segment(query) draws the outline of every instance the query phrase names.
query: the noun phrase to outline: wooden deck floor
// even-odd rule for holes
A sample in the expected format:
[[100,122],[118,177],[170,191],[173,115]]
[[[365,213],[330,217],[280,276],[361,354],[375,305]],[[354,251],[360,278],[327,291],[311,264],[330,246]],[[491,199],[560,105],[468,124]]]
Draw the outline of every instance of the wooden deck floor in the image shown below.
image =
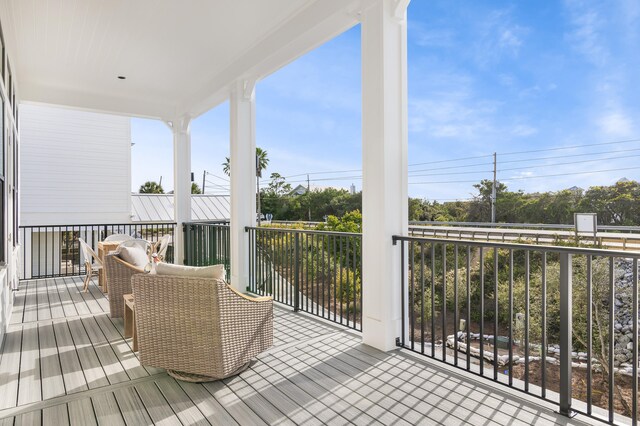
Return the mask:
[[178,382],[161,370],[142,367],[131,349],[131,339],[124,339],[122,319],[109,319],[107,300],[94,284],[87,294],[81,292],[82,281],[78,278],[60,278],[23,282],[16,296],[12,321],[3,345],[0,361],[0,425],[75,425],[218,424],[222,425],[301,424],[418,424],[475,425],[586,424],[577,419],[566,419],[554,413],[550,407],[477,381],[473,377],[412,357],[401,352],[383,353],[361,344],[357,334],[282,308],[276,308],[275,347],[263,354],[243,374],[223,381],[201,384]]

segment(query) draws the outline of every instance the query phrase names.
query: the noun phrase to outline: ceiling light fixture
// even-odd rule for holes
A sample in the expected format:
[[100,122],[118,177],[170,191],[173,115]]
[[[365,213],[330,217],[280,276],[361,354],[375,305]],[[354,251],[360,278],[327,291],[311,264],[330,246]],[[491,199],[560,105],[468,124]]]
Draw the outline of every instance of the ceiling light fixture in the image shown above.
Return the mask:
[[116,77],[121,80],[125,80],[126,78],[127,77],[121,75]]

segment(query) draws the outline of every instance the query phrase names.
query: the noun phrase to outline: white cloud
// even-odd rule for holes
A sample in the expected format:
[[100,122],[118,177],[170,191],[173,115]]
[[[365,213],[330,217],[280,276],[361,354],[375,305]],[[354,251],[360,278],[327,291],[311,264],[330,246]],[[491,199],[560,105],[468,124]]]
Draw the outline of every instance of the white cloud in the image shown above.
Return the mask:
[[629,137],[633,135],[633,128],[632,121],[623,111],[617,110],[619,111],[607,111],[596,121],[601,131],[606,135],[612,137]]
[[527,27],[514,23],[510,9],[504,10],[496,10],[489,14],[487,18],[480,24],[478,39],[475,45],[475,58],[477,63],[481,66],[487,66],[498,61],[504,56],[517,57],[521,48],[524,44],[524,40],[529,31]]
[[533,135],[537,133],[538,131],[535,127],[528,125],[524,124],[520,124],[515,126],[511,129],[511,134],[514,136],[521,137],[525,137]]
[[415,21],[410,21],[409,24],[411,39],[414,43],[422,47],[449,47],[453,45],[455,36],[453,31],[448,29],[431,28],[427,29],[422,23]]
[[599,13],[593,9],[586,6],[583,1],[573,0],[568,0],[566,4],[569,11],[572,30],[566,34],[566,36],[573,48],[584,56],[589,61],[597,66],[603,66],[607,64],[609,60],[609,53],[602,39],[602,33],[604,22]]

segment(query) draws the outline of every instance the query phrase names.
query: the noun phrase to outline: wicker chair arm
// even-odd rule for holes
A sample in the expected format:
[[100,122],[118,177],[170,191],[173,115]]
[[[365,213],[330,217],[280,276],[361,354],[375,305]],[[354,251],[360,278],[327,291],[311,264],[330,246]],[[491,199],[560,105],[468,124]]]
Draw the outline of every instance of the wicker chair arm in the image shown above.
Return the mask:
[[270,296],[260,296],[256,297],[250,296],[240,292],[229,285],[228,284],[227,288],[237,295],[249,301],[258,303],[260,302],[264,302],[271,301],[274,299]]

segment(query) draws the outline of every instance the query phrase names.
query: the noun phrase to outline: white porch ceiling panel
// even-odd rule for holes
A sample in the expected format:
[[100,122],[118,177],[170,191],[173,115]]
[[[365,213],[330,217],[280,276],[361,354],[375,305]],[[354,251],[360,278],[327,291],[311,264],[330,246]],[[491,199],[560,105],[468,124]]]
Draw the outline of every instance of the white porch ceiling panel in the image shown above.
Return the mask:
[[169,119],[184,114],[197,116],[227,98],[229,85],[237,78],[261,78],[357,23],[357,12],[373,0],[38,0],[2,0],[0,4],[0,17],[16,74],[20,97],[23,101],[42,102],[130,115]]

